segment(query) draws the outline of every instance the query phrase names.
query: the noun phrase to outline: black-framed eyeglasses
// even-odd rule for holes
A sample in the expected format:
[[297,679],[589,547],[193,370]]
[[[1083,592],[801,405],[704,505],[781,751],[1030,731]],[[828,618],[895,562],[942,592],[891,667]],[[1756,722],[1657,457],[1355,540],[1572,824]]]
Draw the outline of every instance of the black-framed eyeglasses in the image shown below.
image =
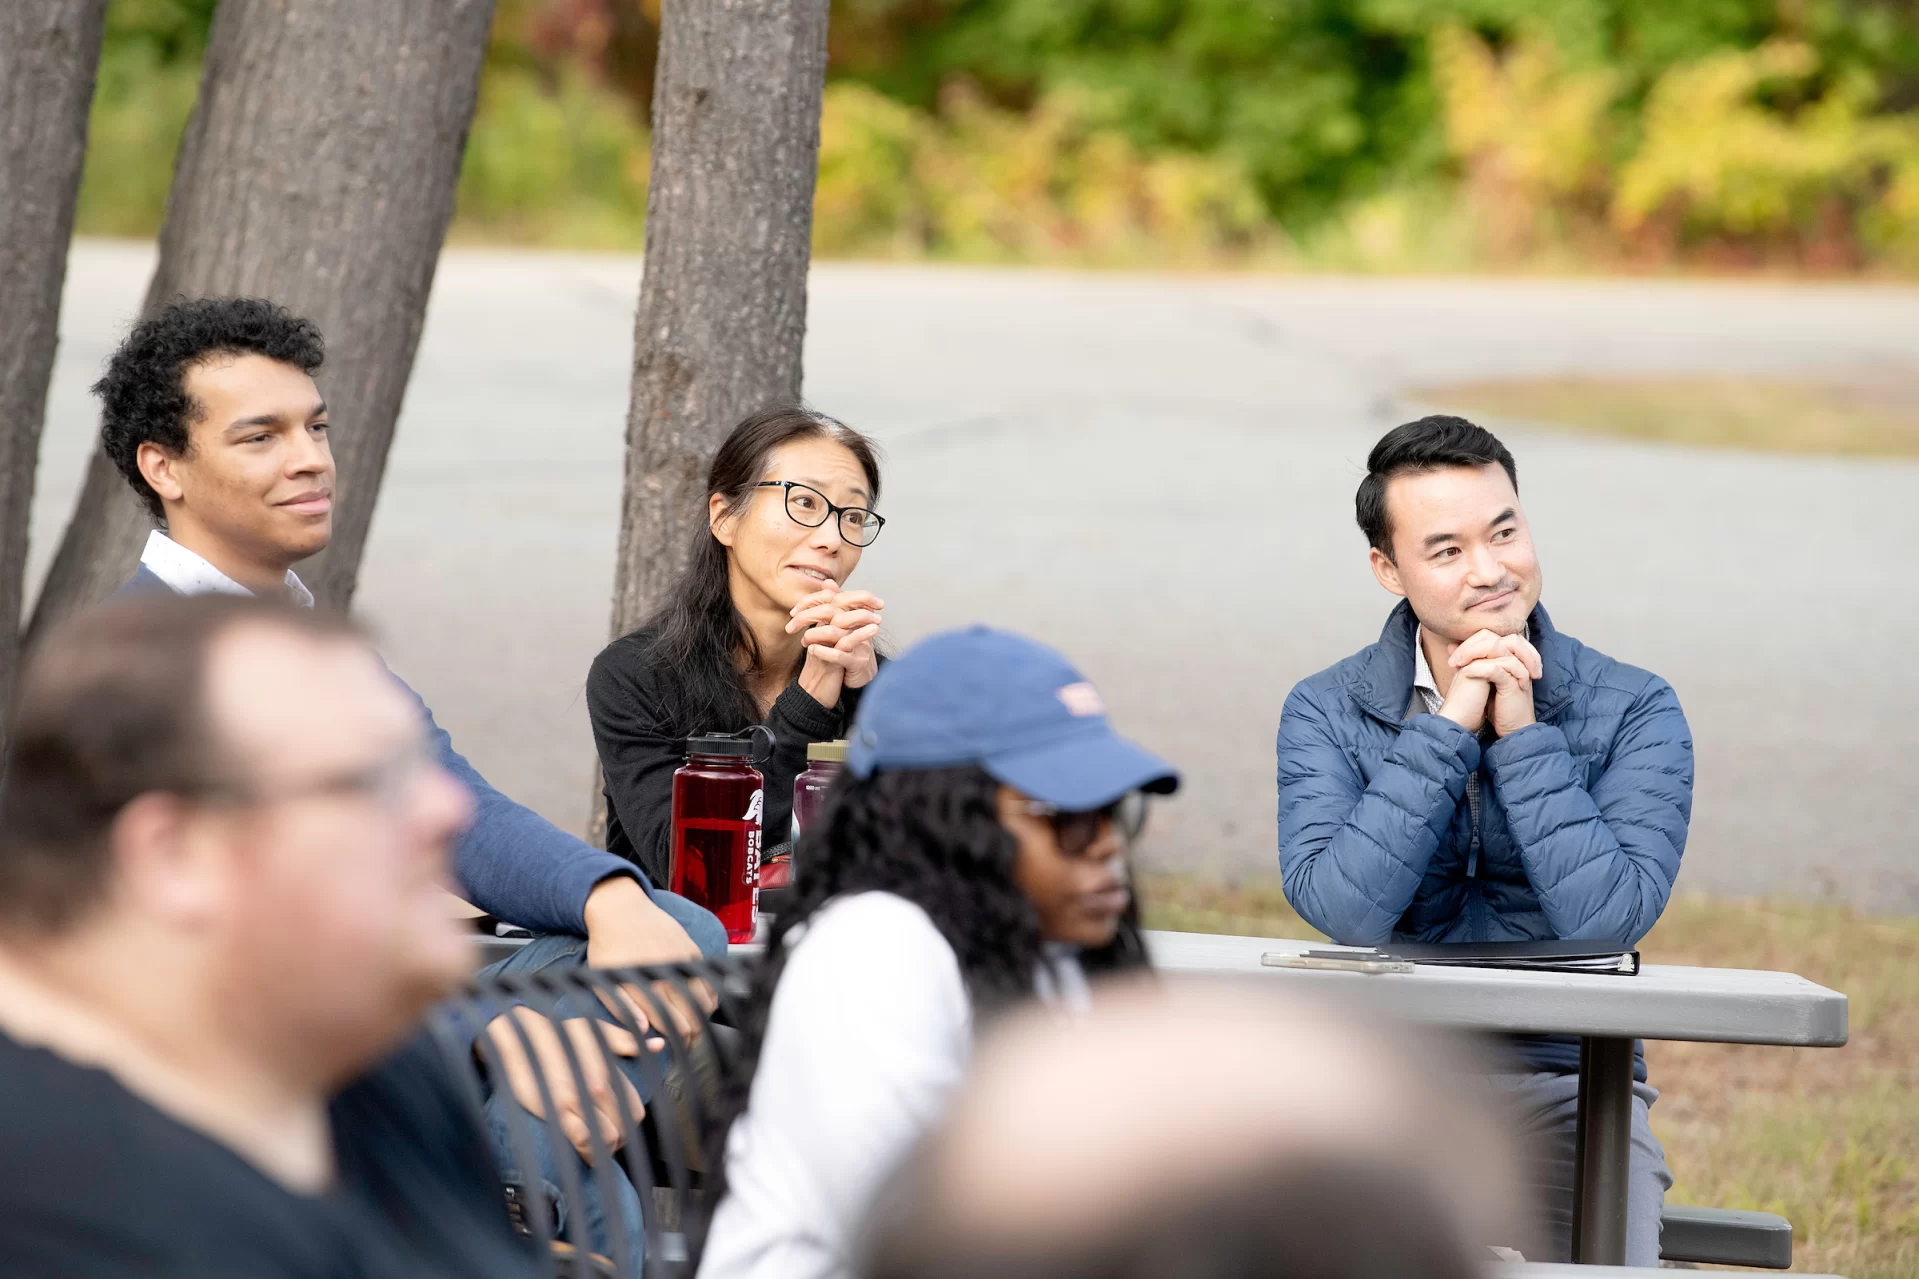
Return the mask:
[[863,547],[871,545],[876,539],[885,522],[884,518],[864,507],[836,505],[817,490],[795,481],[763,481],[755,487],[779,487],[785,489],[785,509],[791,519],[805,527],[820,527],[831,517],[837,516],[840,535],[848,544]]
[[1025,811],[1031,815],[1049,820],[1053,826],[1062,852],[1068,856],[1081,856],[1096,843],[1108,823],[1118,831],[1124,844],[1130,847],[1142,833],[1147,817],[1147,796],[1141,791],[1132,791],[1110,804],[1094,810],[1063,810],[1054,805],[1036,800],[1026,800]]

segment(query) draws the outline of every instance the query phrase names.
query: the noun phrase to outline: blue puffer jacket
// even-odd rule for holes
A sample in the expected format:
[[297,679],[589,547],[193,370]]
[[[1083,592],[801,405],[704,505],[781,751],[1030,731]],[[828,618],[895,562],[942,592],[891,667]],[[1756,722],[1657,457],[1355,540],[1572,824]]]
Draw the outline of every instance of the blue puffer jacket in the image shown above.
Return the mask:
[[[1554,938],[1638,942],[1660,917],[1677,874],[1687,835],[1694,764],[1689,728],[1672,687],[1648,672],[1614,661],[1555,630],[1542,606],[1533,612],[1529,630],[1545,672],[1533,686],[1537,723],[1487,745],[1448,719],[1430,713],[1404,719],[1412,693],[1416,620],[1403,600],[1390,616],[1378,643],[1295,686],[1287,700],[1277,738],[1279,856],[1287,898],[1306,920],[1340,943],[1461,942]],[[1466,788],[1476,768],[1482,800],[1477,846]]]

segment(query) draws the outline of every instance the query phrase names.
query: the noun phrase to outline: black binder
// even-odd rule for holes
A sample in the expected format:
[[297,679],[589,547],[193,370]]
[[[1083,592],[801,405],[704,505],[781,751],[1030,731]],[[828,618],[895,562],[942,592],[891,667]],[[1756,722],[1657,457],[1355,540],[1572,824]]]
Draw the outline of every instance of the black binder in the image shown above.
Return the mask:
[[1640,972],[1639,952],[1616,942],[1537,940],[1487,943],[1390,944],[1378,948],[1385,957],[1426,965],[1482,967],[1527,971],[1571,972],[1632,976]]

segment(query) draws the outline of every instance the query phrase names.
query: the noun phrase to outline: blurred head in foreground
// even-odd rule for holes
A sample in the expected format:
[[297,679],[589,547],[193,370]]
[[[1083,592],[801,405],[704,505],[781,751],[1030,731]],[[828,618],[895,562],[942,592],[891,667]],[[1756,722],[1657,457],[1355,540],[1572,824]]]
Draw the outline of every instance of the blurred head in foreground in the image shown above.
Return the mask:
[[0,965],[117,1023],[261,1064],[307,1087],[337,1087],[389,1047],[471,965],[470,944],[441,904],[448,846],[469,816],[467,794],[426,756],[420,717],[349,624],[322,614],[235,595],[140,599],[80,616],[47,638],[25,670],[0,799]]
[[981,1049],[969,1082],[874,1216],[863,1275],[870,1279],[1463,1279],[1480,1274],[1487,1243],[1518,1244],[1513,1155],[1447,1082],[1446,1047],[1354,1021],[1266,984],[1258,991],[1192,983],[1157,987],[1130,983],[1100,992],[1091,1017],[1075,1025],[1035,1012],[1008,1018]]

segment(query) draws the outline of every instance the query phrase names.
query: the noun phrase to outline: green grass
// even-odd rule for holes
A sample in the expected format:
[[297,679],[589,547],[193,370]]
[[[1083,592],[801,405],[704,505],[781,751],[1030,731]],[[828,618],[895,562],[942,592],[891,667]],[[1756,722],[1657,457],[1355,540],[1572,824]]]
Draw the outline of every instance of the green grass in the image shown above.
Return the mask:
[[1410,397],[1440,409],[1477,417],[1660,442],[1794,452],[1863,455],[1919,456],[1919,368],[1814,380],[1716,376],[1673,376],[1638,378],[1563,377],[1465,382],[1417,388]]
[[[1829,1272],[1855,1279],[1908,1279],[1919,1272],[1919,918],[1866,916],[1843,907],[1677,898],[1640,949],[1650,962],[1787,970],[1848,994],[1852,1042],[1838,1050],[1649,1042],[1649,1071],[1663,1095],[1652,1116],[1676,1179],[1672,1202],[1775,1211],[1789,1217],[1795,1228],[1795,1270]],[[1231,886],[1184,877],[1150,876],[1141,885],[1149,928],[1307,938],[1319,936],[1287,905],[1276,883]]]

